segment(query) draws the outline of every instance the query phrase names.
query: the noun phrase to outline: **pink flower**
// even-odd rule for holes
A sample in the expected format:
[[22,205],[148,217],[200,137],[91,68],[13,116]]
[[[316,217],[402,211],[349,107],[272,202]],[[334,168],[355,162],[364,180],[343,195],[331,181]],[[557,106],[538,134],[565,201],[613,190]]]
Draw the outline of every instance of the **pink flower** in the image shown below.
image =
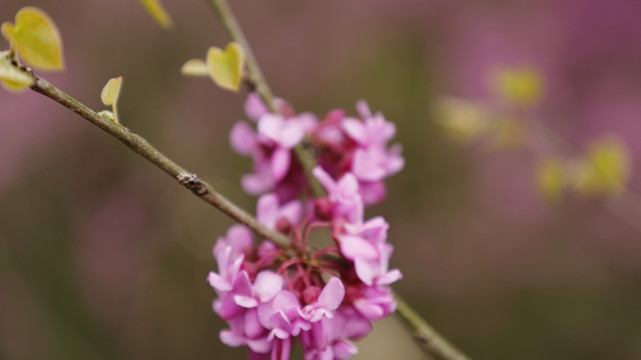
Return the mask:
[[353,158],[352,170],[358,179],[364,181],[379,181],[402,170],[404,166],[404,159],[400,154],[402,150],[400,146],[394,146],[388,151],[384,148],[380,146],[374,146],[367,148],[360,148],[355,150]]
[[253,92],[248,95],[246,100],[244,106],[245,113],[249,119],[255,122],[259,119],[264,115],[269,113],[270,111],[266,104],[265,104],[260,96],[255,92]]
[[304,319],[300,303],[296,297],[291,291],[285,290],[280,290],[276,296],[269,302],[263,303],[259,305],[258,310],[259,320],[264,327],[271,330],[270,334],[270,338],[275,337],[281,339],[286,339],[292,336],[298,336],[300,332],[309,330],[311,326],[309,322]]
[[252,352],[263,354],[271,352],[272,346],[272,341],[268,340],[269,332],[262,326],[258,320],[257,309],[251,309],[246,311],[241,315],[228,321],[230,328],[221,331],[219,336],[222,342],[229,346],[236,347],[245,345],[249,347]]
[[319,166],[313,168],[313,174],[324,187],[328,193],[328,198],[332,206],[332,216],[335,218],[343,218],[351,223],[357,223],[363,220],[363,204],[362,199],[358,191],[358,182],[352,173],[345,173],[337,182]]
[[348,260],[363,259],[371,260],[376,259],[380,256],[378,249],[378,245],[385,242],[387,237],[387,232],[389,225],[380,215],[363,223],[344,224],[344,233],[336,236],[339,240],[339,245],[342,253]]
[[276,230],[278,221],[283,219],[291,225],[297,225],[301,218],[303,209],[300,201],[294,200],[288,202],[280,206],[278,198],[275,194],[269,193],[260,197],[257,204],[257,218],[259,222],[271,229]]
[[253,246],[253,237],[249,229],[243,225],[233,225],[228,231],[226,237],[219,238],[214,248],[213,252],[218,264],[219,273],[210,272],[208,279],[210,285],[218,291],[223,292],[232,290],[232,285],[239,273],[240,268],[244,258],[244,253],[250,251]]
[[356,311],[370,321],[377,321],[386,317],[396,310],[396,303],[391,291],[388,287],[372,287],[363,285],[357,288],[350,289],[350,298]]
[[336,277],[332,277],[327,283],[315,302],[308,304],[302,309],[303,317],[310,322],[317,322],[324,317],[330,318],[333,317],[333,312],[340,306],[345,294],[345,289],[340,279]]
[[343,359],[347,359],[358,353],[357,347],[348,340],[356,340],[361,338],[371,331],[372,327],[371,323],[350,307],[341,307],[332,318],[324,318],[320,321],[312,324],[311,330],[301,335],[301,342],[305,351],[303,359],[310,360]]
[[[343,120],[343,129],[347,134],[351,138],[363,147],[379,146],[383,146],[396,134],[396,128],[394,124],[386,121],[382,114],[378,113],[372,116],[368,108],[366,112],[361,114],[363,117],[363,121],[355,118],[347,118]],[[364,103],[358,102],[362,105]]]
[[364,283],[368,285],[388,285],[402,278],[402,274],[399,269],[388,270],[389,259],[393,251],[393,246],[388,243],[379,243],[375,245],[378,256],[376,258],[358,257],[354,260],[355,270],[358,277]]

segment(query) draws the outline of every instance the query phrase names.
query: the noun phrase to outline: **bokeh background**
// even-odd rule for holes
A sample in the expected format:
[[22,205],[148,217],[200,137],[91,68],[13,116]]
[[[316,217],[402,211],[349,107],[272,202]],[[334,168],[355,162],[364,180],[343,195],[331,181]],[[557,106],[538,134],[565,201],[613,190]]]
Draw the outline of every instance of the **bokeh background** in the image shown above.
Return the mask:
[[[488,74],[496,68],[525,65],[537,67],[546,77],[545,93],[535,115],[578,150],[602,133],[617,134],[629,147],[633,165],[641,166],[641,3],[637,0],[392,0],[312,1],[290,0],[234,0],[233,4],[274,91],[300,109],[323,114],[339,106],[353,112],[354,103],[362,97],[399,127],[396,140],[404,145],[407,168],[390,180],[387,203],[370,209],[370,215],[383,214],[391,224],[390,237],[396,248],[392,263],[406,275],[395,288],[447,337],[475,359],[640,359],[641,351],[641,234],[593,201],[568,197],[552,206],[539,197],[534,186],[535,157],[520,148],[496,152],[480,145],[462,147],[447,140],[431,115],[437,97],[446,94],[481,101],[489,100]],[[112,138],[64,108],[35,93],[12,94],[2,90],[0,94],[0,359],[245,359],[245,350],[223,347],[216,334],[225,325],[209,309],[214,293],[204,279],[214,267],[211,246],[232,222]],[[237,182],[251,162],[232,153],[226,137],[233,123],[242,117],[243,96],[219,90],[209,79],[183,78],[178,69],[188,59],[204,56],[209,45],[225,46],[228,39],[203,0],[164,1],[176,24],[170,33],[158,28],[135,0],[3,0],[0,4],[1,21],[12,20],[18,9],[29,4],[43,8],[57,22],[63,36],[66,71],[42,76],[95,109],[102,109],[99,92],[110,77],[125,76],[120,103],[120,120],[186,168],[191,169],[247,209],[253,210],[255,199],[243,194]],[[394,318],[382,323],[361,346],[361,359],[423,358]],[[631,191],[641,191],[636,173],[629,184]]]

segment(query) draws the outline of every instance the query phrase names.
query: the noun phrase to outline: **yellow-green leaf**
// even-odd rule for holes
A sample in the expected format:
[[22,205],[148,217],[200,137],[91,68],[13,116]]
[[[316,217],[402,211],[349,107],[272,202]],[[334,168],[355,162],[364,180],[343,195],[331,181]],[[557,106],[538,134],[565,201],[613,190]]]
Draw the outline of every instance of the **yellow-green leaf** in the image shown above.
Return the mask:
[[171,28],[173,24],[171,19],[168,13],[164,7],[159,0],[140,0],[141,3],[157,24],[161,26],[162,28],[167,29]]
[[16,14],[15,25],[9,22],[5,22],[2,26],[1,30],[3,35],[11,44],[18,54],[20,58],[31,66],[38,69],[45,70],[62,70],[64,66],[62,58],[62,46],[59,32],[55,24],[48,15],[38,8],[32,7],[24,7]]
[[101,100],[105,105],[109,106],[117,104],[118,99],[120,91],[122,84],[122,77],[117,77],[109,80],[102,90],[101,95]]
[[556,158],[546,158],[541,161],[537,169],[536,178],[537,187],[542,196],[549,201],[555,201],[559,199],[562,193],[564,186],[564,175],[563,164],[561,160]]
[[217,85],[224,89],[237,92],[239,89],[243,74],[245,56],[242,48],[237,42],[231,42],[226,47],[224,52],[221,48],[211,47],[208,51],[206,61],[210,76]]
[[184,64],[181,69],[181,74],[188,76],[209,76],[209,71],[207,65],[205,61],[200,59],[191,59]]
[[496,94],[506,101],[519,106],[530,106],[538,103],[543,93],[543,79],[541,74],[535,69],[531,67],[520,67],[516,68],[507,68],[501,69],[493,73],[491,80],[492,87]]
[[586,155],[583,160],[584,166],[583,170],[576,179],[576,187],[578,191],[587,195],[596,196],[614,196],[621,193],[624,189],[630,176],[631,170],[631,164],[629,155],[625,145],[622,141],[614,137],[609,137],[595,141],[591,144]]
[[486,132],[489,128],[490,124],[490,113],[483,107],[471,102],[459,99],[446,97],[438,100],[435,106],[435,121],[445,130],[446,134],[454,140],[465,143],[470,142]]
[[33,77],[21,71],[12,64],[4,57],[0,57],[0,81],[3,87],[7,90],[14,92],[20,92],[25,90],[31,86],[34,81]]

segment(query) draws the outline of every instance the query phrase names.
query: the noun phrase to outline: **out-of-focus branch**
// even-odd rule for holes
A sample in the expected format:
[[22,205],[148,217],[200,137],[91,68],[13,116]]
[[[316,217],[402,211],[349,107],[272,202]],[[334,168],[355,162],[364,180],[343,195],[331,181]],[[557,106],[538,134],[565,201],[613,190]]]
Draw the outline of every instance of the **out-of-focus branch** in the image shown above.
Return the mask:
[[[463,353],[450,343],[432,327],[395,292],[395,297],[398,305],[396,313],[403,321],[407,325],[408,331],[422,350],[436,359],[447,360],[464,360],[468,359]],[[273,93],[264,77],[251,48],[236,18],[226,0],[205,0],[210,6],[219,19],[231,39],[242,46],[246,55],[248,79],[255,87],[257,92],[273,111],[278,111],[273,103]],[[316,197],[324,197],[326,192],[312,173],[312,169],[316,166],[316,162],[310,151],[303,144],[299,144],[294,150],[295,155],[305,171],[309,186]]]
[[207,183],[201,180],[193,173],[186,170],[161,153],[145,139],[139,135],[132,132],[124,126],[98,114],[77,100],[68,95],[37,75],[33,75],[35,80],[32,89],[50,98],[69,109],[116,138],[125,144],[130,148],[176,180],[195,195],[204,201],[212,205],[236,221],[246,225],[261,237],[269,239],[282,247],[288,246],[290,242],[287,237],[268,228],[261,224],[253,217],[223,196]]

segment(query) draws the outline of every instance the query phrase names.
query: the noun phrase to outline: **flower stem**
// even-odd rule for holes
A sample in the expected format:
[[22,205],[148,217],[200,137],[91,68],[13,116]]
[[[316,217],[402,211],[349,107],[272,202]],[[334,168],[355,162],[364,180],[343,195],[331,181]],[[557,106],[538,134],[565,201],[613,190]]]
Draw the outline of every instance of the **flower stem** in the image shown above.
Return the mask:
[[[404,322],[416,342],[423,351],[437,359],[446,360],[464,360],[468,359],[463,353],[451,344],[435,330],[397,294],[394,294],[398,305],[396,313]],[[219,19],[231,39],[241,45],[246,55],[248,77],[255,87],[257,92],[272,110],[278,112],[273,103],[273,94],[263,74],[244,34],[235,16],[226,0],[205,0],[210,6]],[[316,162],[310,150],[306,148],[304,144],[299,144],[293,151],[303,168],[309,185],[316,197],[323,197],[327,195],[324,189],[312,173],[312,169],[316,166]]]
[[35,82],[31,89],[50,98],[71,110],[116,138],[125,144],[135,152],[175,179],[199,198],[212,205],[233,219],[246,225],[258,235],[272,241],[281,247],[289,246],[290,241],[287,237],[268,228],[258,222],[255,218],[223,196],[207,183],[201,180],[193,173],[189,172],[161,153],[145,139],[118,123],[98,114],[77,100],[68,95],[37,75],[33,75]]

